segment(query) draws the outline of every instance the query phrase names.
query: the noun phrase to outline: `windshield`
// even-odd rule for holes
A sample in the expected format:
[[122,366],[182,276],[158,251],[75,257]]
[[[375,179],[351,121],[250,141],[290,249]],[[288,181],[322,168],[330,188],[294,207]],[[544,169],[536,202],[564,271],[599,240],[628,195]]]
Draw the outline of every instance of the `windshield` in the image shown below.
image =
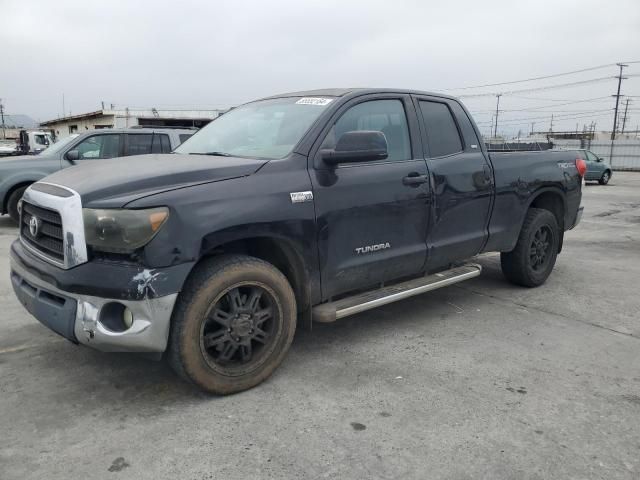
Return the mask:
[[79,136],[79,134],[74,134],[60,140],[53,144],[43,151],[42,155],[54,155],[58,153],[65,148],[65,147]]
[[333,98],[311,98],[290,97],[259,101],[240,106],[217,118],[199,131],[177,148],[174,152],[185,154],[199,154],[224,155],[270,159],[281,158],[289,154],[312,124],[331,102]]

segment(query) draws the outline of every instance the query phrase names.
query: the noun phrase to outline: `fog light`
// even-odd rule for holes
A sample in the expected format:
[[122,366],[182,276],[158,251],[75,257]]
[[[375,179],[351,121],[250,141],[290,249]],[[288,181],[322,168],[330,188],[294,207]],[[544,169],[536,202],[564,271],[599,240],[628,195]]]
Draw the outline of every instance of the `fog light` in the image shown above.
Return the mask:
[[126,306],[123,311],[123,315],[122,319],[126,329],[128,329],[132,326],[133,322],[133,314],[130,309],[129,310]]

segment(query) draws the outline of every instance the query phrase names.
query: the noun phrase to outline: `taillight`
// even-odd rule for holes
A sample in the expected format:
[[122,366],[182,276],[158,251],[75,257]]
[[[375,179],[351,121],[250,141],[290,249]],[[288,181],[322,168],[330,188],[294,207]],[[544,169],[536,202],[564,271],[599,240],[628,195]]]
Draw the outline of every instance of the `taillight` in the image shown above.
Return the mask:
[[577,158],[575,161],[575,164],[580,177],[584,177],[585,174],[587,170],[587,166],[585,160],[581,158]]

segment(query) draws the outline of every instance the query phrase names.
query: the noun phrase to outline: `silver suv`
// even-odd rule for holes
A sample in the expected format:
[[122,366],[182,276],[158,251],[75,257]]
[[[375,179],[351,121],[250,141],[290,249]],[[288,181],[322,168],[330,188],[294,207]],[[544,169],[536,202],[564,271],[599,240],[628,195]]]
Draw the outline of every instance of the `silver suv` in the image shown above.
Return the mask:
[[55,143],[38,155],[14,156],[0,159],[0,214],[8,213],[17,224],[19,216],[18,204],[26,188],[33,183],[57,171],[71,166],[101,159],[136,155],[160,153],[170,153],[196,131],[188,129],[137,128],[115,129],[93,130],[80,134],[71,135]]

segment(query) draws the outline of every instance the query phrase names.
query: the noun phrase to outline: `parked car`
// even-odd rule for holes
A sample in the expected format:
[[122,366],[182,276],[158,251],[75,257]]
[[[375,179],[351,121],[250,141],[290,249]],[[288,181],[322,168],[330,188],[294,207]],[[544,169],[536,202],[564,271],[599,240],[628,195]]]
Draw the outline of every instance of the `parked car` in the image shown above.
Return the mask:
[[0,159],[0,214],[8,214],[17,223],[19,218],[18,205],[23,193],[29,185],[56,171],[78,164],[84,164],[91,160],[155,153],[169,153],[181,143],[181,136],[194,134],[192,130],[131,128],[133,129],[114,129],[94,130],[81,134],[74,134],[60,140],[35,157],[32,155],[16,156]]
[[489,153],[476,126],[461,102],[452,97],[408,90],[338,89],[280,95],[242,105],[215,119],[169,155],[145,155],[131,161],[115,158],[57,172],[25,190],[19,238],[10,246],[11,280],[17,297],[40,322],[72,341],[105,351],[164,354],[178,374],[207,391],[223,395],[253,387],[269,377],[285,357],[298,323],[308,328],[312,322],[331,322],[375,307],[478,276],[482,267],[467,261],[482,252],[501,252],[501,267],[508,281],[531,288],[544,283],[562,249],[564,232],[576,226],[581,218],[582,177],[587,167],[574,151]]
[[0,157],[7,156],[15,155],[17,151],[17,144],[15,140],[0,140]]
[[593,153],[590,150],[582,149],[578,151],[583,159],[586,161],[587,167],[587,171],[585,175],[585,181],[597,181],[602,185],[607,185],[612,176],[612,166],[602,158]]
[[53,135],[51,131],[47,130],[31,129],[24,129],[19,131],[19,136],[16,142],[16,154],[21,155],[37,155],[45,150],[54,143]]

